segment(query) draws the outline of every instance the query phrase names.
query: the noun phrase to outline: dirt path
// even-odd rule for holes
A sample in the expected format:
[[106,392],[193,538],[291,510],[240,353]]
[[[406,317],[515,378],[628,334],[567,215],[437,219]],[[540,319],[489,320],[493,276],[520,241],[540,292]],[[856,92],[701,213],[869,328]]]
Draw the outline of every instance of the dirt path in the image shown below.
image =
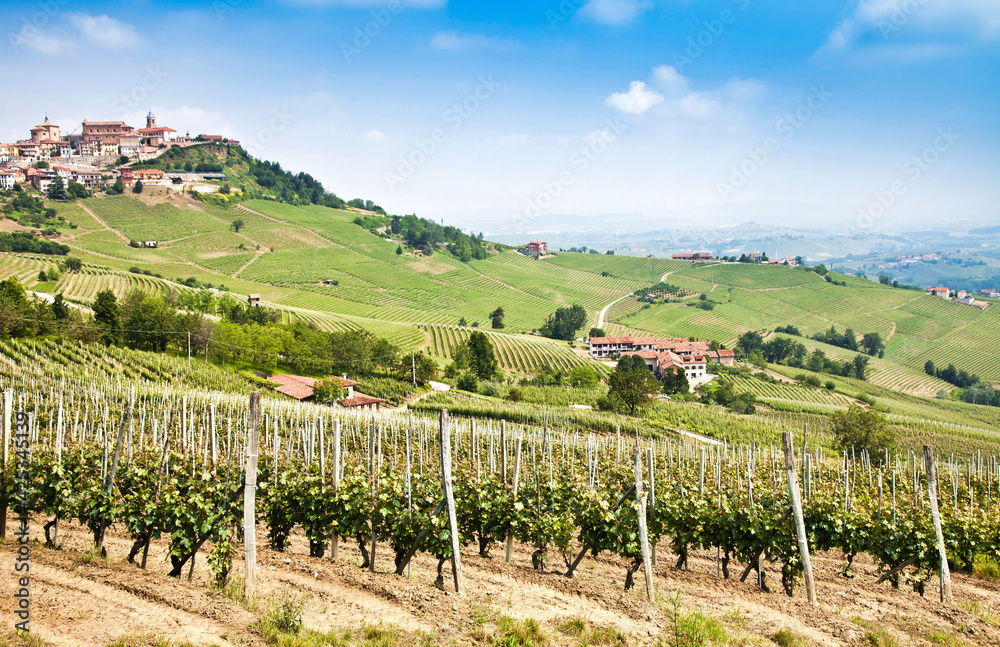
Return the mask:
[[260,257],[263,253],[255,253],[254,256],[238,269],[232,276],[232,278],[238,278],[241,273],[245,270]]
[[600,311],[597,326],[599,328],[603,327],[605,320],[606,315],[609,309],[616,304],[632,295],[632,292],[613,301],[607,305]]
[[127,243],[129,243],[130,239],[119,231],[112,228],[101,218],[94,213],[91,209],[84,205],[83,201],[79,200],[76,203],[83,211],[89,215],[105,229],[112,232]]

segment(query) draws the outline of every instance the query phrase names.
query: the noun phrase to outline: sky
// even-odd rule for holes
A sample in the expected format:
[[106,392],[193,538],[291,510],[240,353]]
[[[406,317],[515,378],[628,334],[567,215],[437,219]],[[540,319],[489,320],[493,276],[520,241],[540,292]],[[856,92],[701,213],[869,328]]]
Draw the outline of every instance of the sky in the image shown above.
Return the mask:
[[340,197],[371,199],[391,213],[412,213],[476,231],[525,234],[595,228],[621,232],[726,226],[748,221],[850,234],[1000,219],[1000,138],[997,131],[1000,82],[1000,4],[994,0],[705,0],[554,0],[489,2],[465,0],[215,0],[211,2],[4,0],[0,21],[9,76],[0,100],[0,141],[23,139],[46,115],[70,133],[84,120],[124,120],[140,128],[148,111],[179,132],[221,134],[240,140],[253,155],[318,178]]

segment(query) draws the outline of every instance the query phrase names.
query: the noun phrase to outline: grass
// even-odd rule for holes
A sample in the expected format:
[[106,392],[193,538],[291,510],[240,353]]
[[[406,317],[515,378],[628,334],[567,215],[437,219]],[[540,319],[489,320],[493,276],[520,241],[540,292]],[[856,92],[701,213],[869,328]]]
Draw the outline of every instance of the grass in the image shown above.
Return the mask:
[[724,646],[729,643],[730,637],[724,624],[718,619],[708,616],[697,610],[685,610],[681,605],[681,590],[659,603],[669,612],[669,623],[664,631],[664,635],[659,643],[671,647],[701,647]]
[[865,631],[862,643],[870,647],[900,647],[900,645],[892,634],[888,632],[886,628],[863,619],[854,616],[851,620]]
[[772,638],[773,642],[781,647],[805,647],[809,644],[805,639],[787,628],[782,628],[774,634]]
[[1000,579],[1000,564],[995,558],[986,556],[979,556],[974,565],[974,570],[975,574],[981,577],[989,579]]
[[48,642],[36,634],[20,631],[11,631],[5,628],[0,634],[0,647],[52,647],[53,643]]
[[627,636],[619,630],[614,628],[591,627],[586,620],[579,618],[572,618],[557,625],[556,629],[561,633],[575,639],[575,644],[581,647],[604,645],[624,646],[628,644]]

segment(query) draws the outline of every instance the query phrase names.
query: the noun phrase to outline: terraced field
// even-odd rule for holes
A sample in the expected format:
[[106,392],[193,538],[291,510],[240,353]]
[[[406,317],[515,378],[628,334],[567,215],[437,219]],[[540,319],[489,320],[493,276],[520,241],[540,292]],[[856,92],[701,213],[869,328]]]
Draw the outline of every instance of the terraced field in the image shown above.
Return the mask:
[[[600,368],[588,359],[579,356],[562,343],[545,339],[509,335],[490,331],[481,331],[486,333],[494,347],[499,363],[504,370],[523,372],[535,372],[544,367],[556,369],[570,369],[576,366],[587,365],[596,369]],[[467,340],[474,330],[463,326],[422,326],[430,333],[431,341],[429,350],[430,354],[450,360],[451,350],[454,346]]]

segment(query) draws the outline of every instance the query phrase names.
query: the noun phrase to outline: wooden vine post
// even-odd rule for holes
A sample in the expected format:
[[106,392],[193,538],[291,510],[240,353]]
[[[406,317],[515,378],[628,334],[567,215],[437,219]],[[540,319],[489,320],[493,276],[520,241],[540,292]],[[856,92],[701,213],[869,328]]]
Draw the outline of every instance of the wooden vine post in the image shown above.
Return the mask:
[[[517,501],[519,485],[519,479],[521,463],[521,453],[522,447],[521,436],[515,433],[515,450],[514,469],[512,495],[513,501]],[[506,545],[505,563],[510,563],[512,558],[513,542],[513,535],[512,531],[508,529]]]
[[642,490],[642,467],[638,445],[636,445],[634,456],[634,468],[636,484],[636,495],[640,544],[647,594],[649,601],[655,604],[655,595],[646,519],[647,496]]
[[461,568],[460,545],[458,530],[456,510],[452,485],[450,434],[450,428],[447,410],[441,409],[439,430],[440,438],[440,457],[443,493],[445,498],[449,523],[449,534],[452,551],[452,567],[455,589],[458,594],[462,594],[461,581]]
[[[6,389],[3,394],[3,434],[2,441],[3,445],[2,454],[2,478],[5,483],[7,479],[11,424],[12,420],[13,392],[11,389]],[[8,503],[5,498],[0,509],[0,538],[6,538],[6,522],[8,507]]]
[[246,452],[246,470],[244,500],[244,538],[245,560],[245,594],[247,598],[252,598],[254,594],[256,563],[256,536],[255,507],[257,476],[257,466],[259,446],[259,429],[261,413],[260,392],[252,392],[250,398],[250,408],[247,451]]
[[940,579],[941,601],[953,605],[954,600],[951,588],[950,573],[945,548],[941,521],[938,506],[937,472],[934,463],[932,446],[924,445],[923,450],[925,468],[926,472],[931,513],[940,560]]
[[[123,409],[123,413],[116,440],[112,464],[105,483],[105,495],[110,498],[113,492],[115,477],[121,454],[125,431],[132,417],[132,413],[134,397],[134,389],[125,401]],[[96,546],[97,550],[102,550],[106,527],[106,523],[102,521],[98,534]]]
[[783,438],[783,445],[785,464],[797,538],[798,546],[803,565],[805,583],[809,604],[816,606],[818,603],[813,576],[810,554],[807,540],[795,461],[792,434],[784,431]]
[[[333,450],[333,488],[335,495],[338,494],[341,469],[341,422],[338,418],[334,423]],[[339,537],[335,531],[331,539],[331,559],[338,559]]]

